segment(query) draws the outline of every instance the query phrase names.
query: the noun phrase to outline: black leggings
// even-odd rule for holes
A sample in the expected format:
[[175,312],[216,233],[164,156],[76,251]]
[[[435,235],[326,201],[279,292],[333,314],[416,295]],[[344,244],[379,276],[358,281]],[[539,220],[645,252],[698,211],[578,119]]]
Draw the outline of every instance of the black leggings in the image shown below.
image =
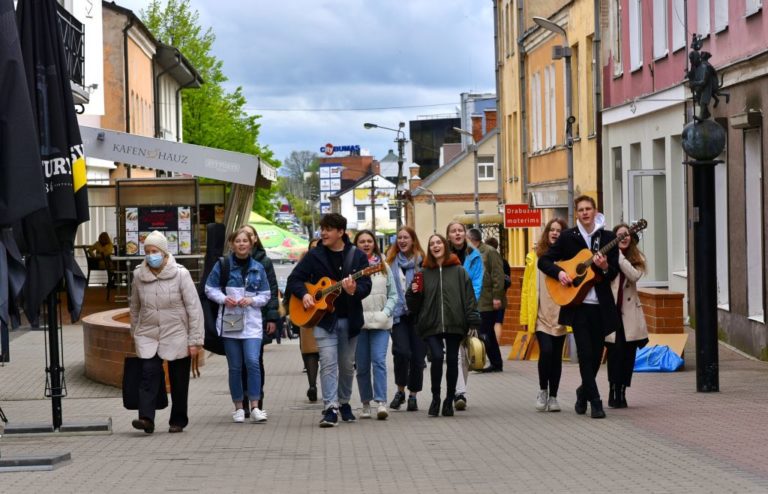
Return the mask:
[[549,396],[556,397],[559,387],[562,371],[562,353],[566,335],[558,336],[553,336],[537,330],[536,335],[539,344],[540,352],[538,364],[538,370],[540,389],[549,391]]
[[319,353],[307,353],[301,355],[305,366],[309,385],[311,387],[316,387],[317,383],[317,378],[319,366]]
[[397,386],[407,387],[411,393],[421,392],[423,385],[423,372],[425,365],[425,357],[426,349],[424,341],[419,338],[408,316],[403,316],[399,322],[393,326],[391,334],[394,371],[394,379]]
[[452,401],[455,397],[456,385],[458,377],[458,361],[459,347],[463,336],[456,334],[440,334],[427,337],[424,341],[426,345],[430,358],[431,363],[430,370],[432,396],[439,399],[441,392],[441,387],[443,368],[443,361],[446,360],[446,383],[447,391],[446,398]]
[[615,343],[605,343],[607,350],[607,367],[609,383],[630,387],[633,373],[637,350],[640,344],[640,341],[626,341],[623,328],[620,328],[615,335]]

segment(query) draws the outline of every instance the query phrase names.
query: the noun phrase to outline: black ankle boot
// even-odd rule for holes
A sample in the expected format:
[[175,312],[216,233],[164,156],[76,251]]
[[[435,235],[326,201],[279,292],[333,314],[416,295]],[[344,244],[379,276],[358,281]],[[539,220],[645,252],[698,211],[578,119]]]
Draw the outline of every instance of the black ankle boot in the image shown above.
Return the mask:
[[623,385],[619,385],[621,386],[617,386],[617,408],[627,408],[628,406],[626,399],[626,390],[627,386]]
[[440,397],[438,396],[433,396],[433,398],[428,411],[428,415],[432,417],[436,417],[439,416],[440,408]]
[[610,382],[610,388],[608,402],[608,407],[613,408],[619,408],[619,395],[618,390],[619,386]]
[[601,400],[594,400],[590,402],[591,410],[591,418],[596,418],[598,419],[607,417],[603,409],[603,405]]
[[576,395],[577,399],[574,407],[577,414],[582,415],[586,414],[587,408],[587,400],[583,393],[582,387],[581,386],[576,389]]
[[442,415],[445,416],[454,416],[453,399],[449,398],[446,398],[443,402],[442,409]]

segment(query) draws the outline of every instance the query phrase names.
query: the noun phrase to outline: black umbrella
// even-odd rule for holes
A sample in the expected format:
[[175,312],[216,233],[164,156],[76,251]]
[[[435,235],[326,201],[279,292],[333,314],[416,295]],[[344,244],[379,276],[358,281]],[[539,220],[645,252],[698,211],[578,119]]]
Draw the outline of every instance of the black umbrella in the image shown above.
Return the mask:
[[42,181],[43,177],[35,122],[31,107],[15,20],[12,0],[0,0],[0,324],[2,328],[2,361],[8,361],[8,344],[7,331],[10,324],[9,312],[15,312],[14,302],[20,293],[25,279],[24,264],[10,228],[30,213],[47,207]]
[[31,104],[36,120],[44,187],[49,208],[36,211],[23,220],[24,251],[27,255],[27,280],[24,291],[25,311],[32,323],[37,319],[42,301],[46,300],[50,363],[46,366],[51,378],[45,393],[52,398],[54,429],[58,430],[62,424],[61,399],[65,392],[59,349],[58,288],[63,281],[67,291],[70,315],[73,321],[79,318],[87,280],[74,260],[74,240],[79,224],[89,219],[86,180],[86,172],[82,142],[76,117],[55,0],[19,0],[16,13],[21,47]]

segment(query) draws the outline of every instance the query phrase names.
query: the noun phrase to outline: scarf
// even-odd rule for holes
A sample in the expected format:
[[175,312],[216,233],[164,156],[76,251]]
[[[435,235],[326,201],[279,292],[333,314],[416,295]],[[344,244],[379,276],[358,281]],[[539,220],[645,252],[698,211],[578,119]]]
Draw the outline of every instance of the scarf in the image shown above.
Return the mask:
[[[405,302],[405,290],[411,285],[415,271],[417,265],[421,263],[421,259],[418,255],[409,260],[402,252],[398,252],[392,263],[393,276],[398,295],[398,299],[393,313],[395,323],[399,322],[400,317],[408,312]],[[405,273],[406,283],[405,287],[401,286],[400,272]]]

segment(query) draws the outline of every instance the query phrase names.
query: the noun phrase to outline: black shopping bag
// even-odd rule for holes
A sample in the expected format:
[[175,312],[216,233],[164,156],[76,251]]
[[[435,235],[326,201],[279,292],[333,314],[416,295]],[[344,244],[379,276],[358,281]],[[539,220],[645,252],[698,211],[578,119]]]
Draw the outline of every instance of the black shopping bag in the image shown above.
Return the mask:
[[[141,359],[137,357],[126,357],[124,363],[124,369],[122,385],[124,407],[129,410],[138,410],[139,406],[139,391],[141,383],[142,373],[142,368]],[[160,383],[156,400],[155,409],[165,409],[168,405],[168,399],[166,391],[165,373],[161,372],[159,376]]]

